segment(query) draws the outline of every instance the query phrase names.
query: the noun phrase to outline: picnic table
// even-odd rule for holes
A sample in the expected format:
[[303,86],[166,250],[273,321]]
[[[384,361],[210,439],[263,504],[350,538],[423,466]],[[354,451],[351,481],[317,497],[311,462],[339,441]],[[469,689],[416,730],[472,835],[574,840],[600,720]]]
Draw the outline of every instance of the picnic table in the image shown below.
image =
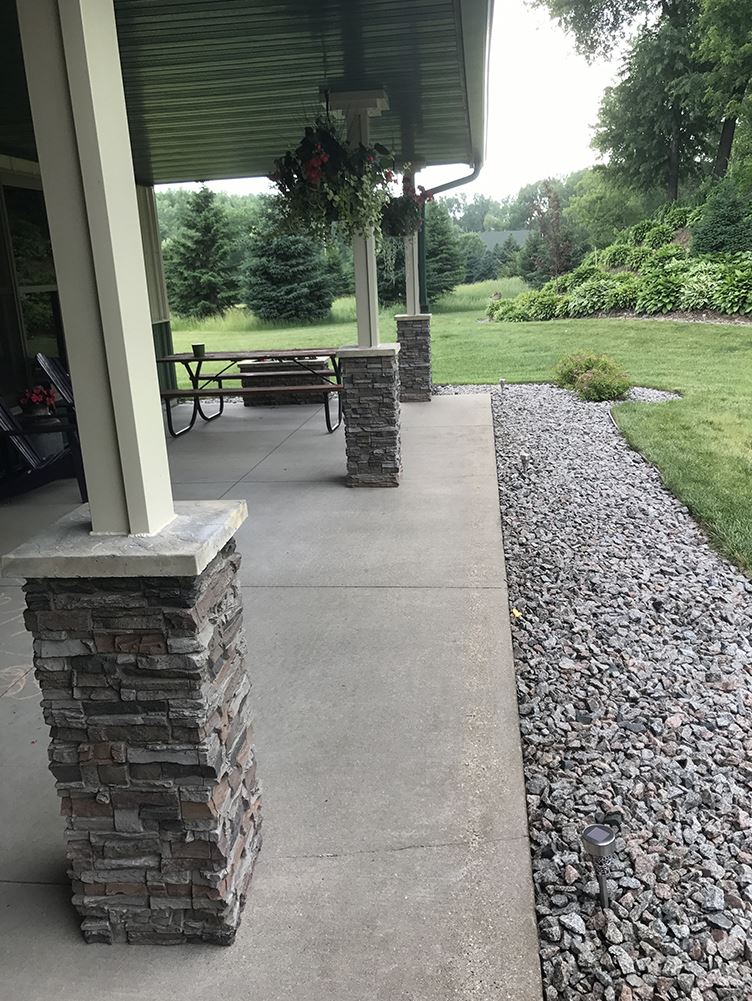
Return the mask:
[[[166,403],[166,415],[168,430],[172,437],[178,437],[192,429],[198,416],[208,423],[222,416],[226,397],[251,397],[305,394],[320,394],[323,398],[327,430],[332,434],[341,424],[341,378],[337,349],[329,347],[251,351],[208,351],[201,355],[190,353],[176,353],[156,358],[159,364],[182,365],[189,377],[191,389],[162,390],[161,397]],[[270,366],[279,365],[281,383],[292,365],[311,376],[305,384],[251,386],[252,375],[230,371],[239,363],[255,361],[265,364],[265,375],[269,376]],[[188,425],[176,430],[173,425],[170,401],[181,399],[191,400],[193,407]],[[338,395],[338,410],[336,424],[332,424],[329,401],[331,392]],[[213,413],[205,413],[201,400],[218,399],[218,409]],[[239,380],[243,384],[237,388],[226,388],[224,383]],[[203,369],[206,363],[212,363],[212,370],[208,372]]]

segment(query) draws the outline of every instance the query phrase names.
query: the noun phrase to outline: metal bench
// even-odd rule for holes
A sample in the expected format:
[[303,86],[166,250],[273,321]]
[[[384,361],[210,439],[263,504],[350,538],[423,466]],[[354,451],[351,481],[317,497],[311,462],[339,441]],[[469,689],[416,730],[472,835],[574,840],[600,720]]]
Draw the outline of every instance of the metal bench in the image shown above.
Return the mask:
[[[251,396],[272,395],[288,395],[292,397],[301,393],[316,395],[323,397],[325,420],[328,433],[332,433],[339,428],[342,418],[342,384],[338,383],[321,382],[312,384],[228,389],[221,386],[217,388],[185,389],[167,390],[161,392],[161,399],[166,402],[166,418],[168,430],[172,437],[179,437],[192,429],[199,413],[206,422],[212,420],[222,415],[225,398],[243,398]],[[176,430],[173,425],[171,401],[179,401],[184,399],[193,401],[194,405],[189,422],[185,427]],[[199,404],[202,399],[218,399],[220,404],[217,413],[210,415],[205,415]],[[337,394],[337,410],[336,423],[332,423],[330,403],[330,394]],[[228,379],[227,375],[216,376],[216,381],[220,382]],[[208,377],[201,375],[202,381]],[[241,377],[231,376],[236,379]]]

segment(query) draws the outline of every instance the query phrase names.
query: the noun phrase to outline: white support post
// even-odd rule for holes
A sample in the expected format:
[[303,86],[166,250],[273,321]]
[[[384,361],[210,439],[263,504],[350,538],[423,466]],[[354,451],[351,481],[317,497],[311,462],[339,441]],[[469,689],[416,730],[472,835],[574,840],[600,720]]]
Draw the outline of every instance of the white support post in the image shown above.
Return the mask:
[[34,127],[53,248],[90,503],[92,531],[96,534],[156,534],[173,520],[174,516],[151,331],[151,321],[114,14],[113,0],[17,0],[18,16]]
[[[358,346],[367,348],[377,347],[380,341],[378,315],[378,295],[375,241],[373,231],[363,235],[356,235],[353,239],[353,250]],[[368,109],[355,106],[347,109],[348,138],[350,145],[367,145],[369,134]]]
[[[370,233],[354,236],[353,248],[358,345],[364,348],[378,347],[380,343],[376,255],[374,234]],[[388,101],[383,91],[335,93],[330,95],[330,108],[344,112],[347,124],[349,144],[353,146],[360,144],[367,145],[369,138],[369,116],[379,114],[388,107]]]
[[418,232],[405,237],[404,244],[406,287],[406,315],[414,315],[420,314],[419,260],[418,253]]

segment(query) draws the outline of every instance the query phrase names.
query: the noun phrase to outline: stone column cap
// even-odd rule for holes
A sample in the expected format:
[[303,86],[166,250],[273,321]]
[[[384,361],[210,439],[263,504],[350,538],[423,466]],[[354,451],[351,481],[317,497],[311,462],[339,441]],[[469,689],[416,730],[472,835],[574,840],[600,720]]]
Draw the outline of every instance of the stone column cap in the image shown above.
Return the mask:
[[395,315],[395,320],[398,321],[425,320],[429,320],[433,317],[431,313],[419,313],[417,314],[399,314]]
[[398,354],[400,350],[400,344],[395,342],[382,344],[370,347],[365,347],[358,345],[350,345],[341,347],[337,349],[338,356],[346,358],[351,357],[384,357]]
[[93,535],[88,505],[79,506],[0,560],[0,576],[39,578],[180,577],[200,574],[240,527],[248,515],[246,500],[212,500],[175,503],[176,518],[154,536],[132,535]]

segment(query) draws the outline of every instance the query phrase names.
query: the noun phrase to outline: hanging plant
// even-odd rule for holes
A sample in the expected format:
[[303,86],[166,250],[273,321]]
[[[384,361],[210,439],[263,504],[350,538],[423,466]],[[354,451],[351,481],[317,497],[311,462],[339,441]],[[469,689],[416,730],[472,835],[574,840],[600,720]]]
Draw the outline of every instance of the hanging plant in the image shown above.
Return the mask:
[[422,224],[423,208],[426,202],[433,200],[433,195],[420,185],[416,190],[410,173],[405,173],[403,177],[403,191],[401,195],[389,197],[383,208],[381,224],[382,233],[389,237],[406,237],[417,233]]
[[275,171],[270,177],[279,193],[287,227],[295,232],[306,232],[326,240],[330,235],[335,225],[343,237],[350,237],[380,230],[383,208],[389,197],[388,186],[395,176],[388,166],[389,151],[382,145],[349,147],[340,137],[335,123],[326,118],[305,129],[304,137],[296,148],[275,161]]

